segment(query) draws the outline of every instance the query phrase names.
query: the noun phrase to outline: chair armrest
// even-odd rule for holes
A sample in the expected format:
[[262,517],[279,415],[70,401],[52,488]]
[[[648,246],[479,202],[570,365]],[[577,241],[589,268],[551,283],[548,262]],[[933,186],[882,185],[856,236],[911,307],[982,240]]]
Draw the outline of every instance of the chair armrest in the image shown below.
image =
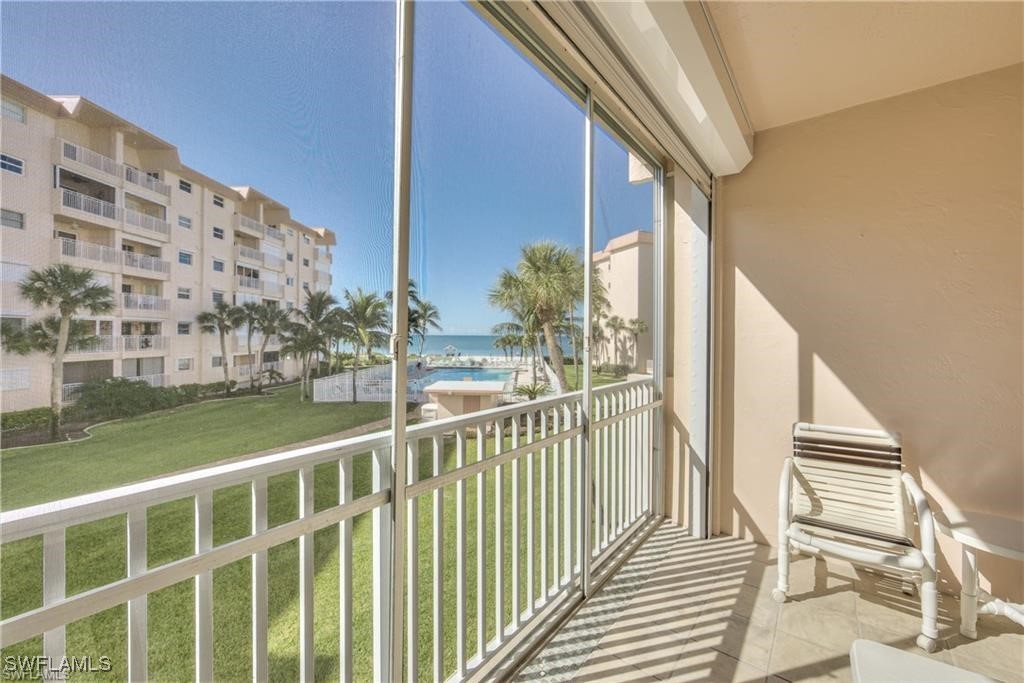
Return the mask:
[[904,472],[900,478],[914,505],[918,521],[921,544],[921,550],[928,562],[934,567],[936,558],[935,549],[935,530],[934,519],[924,492],[911,474]]
[[784,461],[779,483],[778,496],[779,509],[778,514],[779,527],[780,534],[785,532],[788,528],[791,518],[790,509],[792,478],[793,457],[787,457]]

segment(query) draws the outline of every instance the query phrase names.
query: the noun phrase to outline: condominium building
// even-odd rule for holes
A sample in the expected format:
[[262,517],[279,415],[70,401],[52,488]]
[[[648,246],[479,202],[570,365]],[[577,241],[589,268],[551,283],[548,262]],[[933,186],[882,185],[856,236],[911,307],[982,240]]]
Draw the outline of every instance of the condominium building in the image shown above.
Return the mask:
[[[288,206],[251,187],[231,187],[182,164],[176,147],[84,98],[47,96],[3,75],[0,175],[2,182],[2,272],[0,287],[3,321],[17,326],[48,312],[35,310],[19,295],[18,284],[30,270],[61,262],[91,271],[115,292],[115,310],[104,316],[79,315],[93,324],[97,342],[87,347],[70,348],[64,366],[64,397],[71,402],[82,382],[109,377],[137,377],[157,386],[222,381],[224,364],[229,364],[231,377],[243,384],[253,375],[245,328],[231,333],[224,358],[218,335],[200,333],[195,317],[219,302],[271,302],[286,309],[302,305],[306,291],[330,290],[333,232],[323,227],[309,227],[294,219]],[[44,354],[21,356],[2,351],[0,381],[3,411],[48,405],[51,359]],[[298,374],[298,362],[280,354],[280,339],[270,338],[263,362],[288,377]]]
[[[605,341],[596,345],[594,351],[597,362],[623,364],[639,371],[645,371],[653,353],[652,336],[654,305],[654,241],[652,232],[637,230],[609,240],[603,249],[593,254],[594,267],[605,289],[609,305],[602,322]],[[628,326],[631,320],[639,320],[646,324],[647,330],[635,336],[628,328],[617,333],[608,328],[608,320],[616,316]]]

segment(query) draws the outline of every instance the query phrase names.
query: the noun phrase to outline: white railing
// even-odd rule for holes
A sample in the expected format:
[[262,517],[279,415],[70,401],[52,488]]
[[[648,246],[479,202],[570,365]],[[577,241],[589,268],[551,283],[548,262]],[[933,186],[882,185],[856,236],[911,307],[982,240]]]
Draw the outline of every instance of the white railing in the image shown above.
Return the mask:
[[267,253],[263,253],[263,264],[268,268],[276,270],[283,270],[285,262],[284,259],[278,256]]
[[59,140],[62,158],[77,162],[116,177],[120,177],[123,166],[113,159],[95,151],[67,140]]
[[150,375],[127,376],[125,379],[144,382],[153,387],[160,387],[169,386],[170,384],[168,375],[160,374],[148,374]]
[[5,391],[13,391],[31,388],[31,372],[30,368],[0,368],[0,390]]
[[260,279],[241,275],[236,276],[237,283],[240,288],[252,289],[262,291]]
[[271,226],[266,226],[265,236],[268,238],[284,242],[284,233],[279,229],[275,227]]
[[122,216],[122,209],[112,203],[62,187],[61,192],[61,202],[64,207],[73,209],[105,218],[110,220],[119,221]]
[[170,271],[170,262],[161,259],[157,257],[152,256],[135,252],[122,251],[123,261],[125,266],[148,271],[168,274]]
[[263,280],[262,290],[265,295],[273,297],[282,297],[284,293],[284,288],[281,284],[267,280]]
[[[271,370],[281,372],[283,367],[282,361],[274,361],[272,362],[264,362],[262,366],[263,373]],[[247,364],[237,366],[237,370],[239,377],[249,377],[252,373],[255,364]]]
[[129,167],[125,167],[125,172],[124,176],[127,181],[145,188],[169,198],[171,190],[170,186],[160,181],[137,169]]
[[265,236],[266,226],[257,220],[248,217],[240,214],[236,214],[237,221],[236,222],[238,227],[257,233],[261,237]]
[[[1,513],[0,531],[5,543],[42,537],[42,606],[7,616],[0,624],[0,647],[43,635],[43,654],[58,662],[65,654],[65,625],[126,603],[127,679],[147,679],[148,595],[183,581],[192,580],[195,590],[179,608],[193,615],[195,679],[213,680],[214,614],[213,571],[243,559],[251,563],[252,668],[254,681],[268,679],[269,592],[268,550],[297,539],[299,679],[311,679],[314,671],[314,532],[331,527],[338,528],[340,675],[350,681],[356,655],[373,667],[366,677],[384,681],[426,678],[445,682],[487,676],[516,646],[580,600],[582,577],[609,571],[611,558],[650,517],[654,479],[653,440],[657,400],[650,380],[644,379],[595,389],[591,422],[585,429],[581,392],[410,426],[402,456],[407,479],[395,488],[391,432],[380,432],[196,470]],[[118,517],[126,535],[127,576],[68,596],[65,583],[67,528]],[[151,567],[147,560],[147,519],[157,505],[191,498],[195,535],[194,550],[183,558]],[[248,487],[252,519],[247,535],[215,546],[213,536],[215,492],[242,485]],[[286,473],[298,478],[297,517],[268,526],[268,480]],[[337,467],[338,501],[314,508],[315,468],[329,464]],[[372,514],[371,561],[354,561],[354,518]],[[353,594],[353,576],[364,569],[371,574],[365,593]],[[357,622],[356,599],[373,605],[368,623]],[[355,466],[373,467],[370,483],[354,479]],[[430,522],[420,525],[421,502],[429,509]],[[429,605],[429,623],[419,622],[422,605]],[[360,627],[372,632],[372,638],[353,636]],[[389,506],[397,502],[405,508],[396,515]],[[430,543],[429,553],[420,553],[420,541]]]
[[116,265],[120,263],[120,256],[118,250],[112,247],[78,240],[58,237],[54,239],[58,246],[58,250],[62,260],[68,258],[83,259],[107,264]]
[[169,308],[169,300],[153,295],[126,293],[122,294],[122,308],[129,309],[152,311],[167,311]]
[[168,345],[168,337],[160,335],[126,335],[121,337],[121,343],[124,351],[138,351],[165,350]]
[[236,257],[241,258],[248,259],[253,261],[262,263],[263,259],[263,255],[259,249],[256,249],[242,245],[236,245]]
[[147,231],[159,234],[165,237],[169,237],[170,233],[170,224],[158,217],[154,216],[132,209],[124,209],[125,224],[137,227]]
[[315,282],[322,284],[326,283],[330,283],[331,279],[331,275],[329,271],[324,271],[316,270],[314,278]]
[[117,337],[110,335],[95,336],[89,341],[85,343],[78,343],[73,345],[68,348],[68,353],[99,353],[112,352],[117,349]]

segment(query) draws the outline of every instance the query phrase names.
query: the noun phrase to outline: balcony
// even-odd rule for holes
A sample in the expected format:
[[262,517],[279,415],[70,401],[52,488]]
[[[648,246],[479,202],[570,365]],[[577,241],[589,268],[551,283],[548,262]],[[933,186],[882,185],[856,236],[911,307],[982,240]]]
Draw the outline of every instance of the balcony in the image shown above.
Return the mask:
[[323,284],[330,285],[332,277],[330,273],[325,271],[317,270],[314,275],[314,281],[319,284]]
[[72,355],[85,354],[112,353],[118,350],[118,337],[110,335],[101,335],[94,337],[90,343],[72,345],[68,348],[67,353]]
[[124,216],[125,230],[136,234],[168,241],[170,237],[170,224],[159,217],[140,212],[133,209],[124,208]]
[[171,190],[170,186],[160,181],[137,169],[125,166],[124,179],[128,182],[157,194],[162,195],[165,199],[169,199]]
[[91,222],[104,227],[121,228],[124,209],[109,202],[65,188],[55,188],[55,213]]
[[163,260],[158,257],[148,255],[136,252],[122,251],[121,254],[126,274],[131,274],[136,276],[154,278],[164,280],[168,279],[170,271],[170,262]]
[[[172,475],[0,514],[0,532],[6,542],[42,536],[49,560],[39,566],[46,604],[6,618],[0,627],[6,645],[44,634],[44,651],[52,657],[63,657],[65,625],[126,603],[129,679],[146,678],[148,595],[183,581],[195,582],[195,678],[211,680],[215,637],[213,571],[241,559],[251,563],[252,661],[256,680],[268,678],[268,550],[298,538],[299,604],[313,605],[314,575],[313,534],[320,529],[339,528],[340,649],[345,668],[351,667],[356,647],[372,665],[375,680],[399,680],[402,661],[413,671],[429,660],[436,680],[459,679],[494,671],[525,637],[549,626],[554,612],[576,600],[584,564],[599,572],[613,571],[615,554],[651,519],[653,416],[659,405],[647,380],[601,388],[594,397],[613,406],[591,425],[597,447],[593,482],[596,498],[594,547],[586,546],[579,447],[583,432],[579,392],[408,427],[407,437],[411,479],[396,490],[392,484],[391,433],[384,431]],[[86,592],[65,593],[65,535],[67,528],[113,517],[127,520],[127,577],[110,579]],[[197,538],[194,550],[182,558],[152,567],[145,562],[147,518],[155,505],[190,498]],[[252,530],[240,538],[214,545],[214,492],[242,484],[252,491]],[[299,477],[298,517],[268,525],[267,478],[289,473]],[[372,560],[364,593],[348,589],[358,568],[352,541],[354,520],[372,525]],[[328,464],[342,472],[339,501],[313,508],[314,466]],[[299,614],[301,679],[311,677],[314,665],[314,613],[308,606]],[[493,509],[504,523],[467,525],[466,509],[475,504],[479,520]],[[374,638],[353,637],[357,615],[367,615]],[[372,469],[372,480],[353,491],[352,472],[365,466]],[[431,614],[452,616],[420,621],[420,602],[431,603]],[[449,667],[439,655],[448,643],[458,643]],[[391,509],[397,495],[409,503],[396,519]],[[393,536],[406,553],[391,553]],[[160,386],[166,375],[141,379]],[[493,586],[497,600],[485,599],[485,589]],[[408,576],[406,592],[393,579]],[[420,527],[421,508],[431,521]],[[420,543],[429,544],[431,553],[420,553]],[[372,619],[361,607],[373,604]],[[497,629],[485,626],[497,615]]]
[[[282,372],[283,364],[281,361],[275,361],[273,362],[266,362],[262,364],[263,372],[273,371]],[[237,365],[237,373],[238,377],[249,377],[252,373],[254,364]]]
[[57,237],[54,241],[54,257],[61,262],[87,268],[109,272],[118,272],[121,261],[121,256],[119,251],[113,247],[84,241]]
[[234,225],[235,229],[262,239],[266,235],[267,226],[257,220],[248,217],[241,214],[235,214]]
[[121,179],[123,172],[124,166],[113,159],[98,152],[64,139],[58,139],[57,145],[61,162],[72,162],[71,165],[78,164],[100,172],[112,178]]
[[284,296],[284,286],[276,282],[265,280],[263,281],[262,290],[263,294],[269,297],[280,298]]
[[261,292],[263,291],[260,279],[248,276],[240,275],[236,275],[236,284],[239,289],[249,290],[257,292]]
[[126,335],[121,337],[121,346],[123,351],[128,352],[163,351],[169,346],[169,337],[158,335]]
[[264,253],[262,262],[265,267],[280,272],[284,270],[285,262],[283,258],[269,253]]
[[130,293],[122,293],[122,308],[128,310],[154,312],[158,313],[168,311],[170,306],[169,300],[161,298],[155,295],[151,295]]
[[279,229],[275,227],[271,226],[267,226],[265,235],[267,239],[272,239],[279,242],[283,243],[284,239],[284,233]]
[[236,259],[243,260],[256,264],[261,265],[263,264],[263,253],[258,249],[242,245],[236,245],[235,249]]

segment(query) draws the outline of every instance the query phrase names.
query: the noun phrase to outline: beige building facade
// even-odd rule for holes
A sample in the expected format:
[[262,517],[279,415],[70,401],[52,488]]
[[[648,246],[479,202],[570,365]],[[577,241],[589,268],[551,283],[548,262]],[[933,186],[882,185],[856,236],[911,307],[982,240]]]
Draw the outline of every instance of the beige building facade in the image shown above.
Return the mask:
[[[595,252],[593,257],[594,267],[606,291],[609,304],[607,315],[601,322],[605,340],[595,345],[594,352],[597,362],[629,365],[634,371],[645,372],[652,358],[654,317],[654,233],[638,230],[611,239],[601,251]],[[646,324],[647,330],[636,337],[628,330],[616,333],[609,329],[607,320],[616,315],[628,325],[631,320],[641,320]]]
[[[79,316],[94,323],[98,344],[68,351],[64,368],[65,396],[70,402],[82,381],[110,377],[137,377],[157,386],[222,381],[222,363],[229,364],[231,377],[244,386],[252,374],[244,328],[229,336],[226,359],[222,357],[218,335],[200,333],[195,317],[221,300],[239,305],[247,301],[272,302],[285,309],[302,305],[307,291],[330,290],[334,233],[326,228],[309,227],[292,218],[290,208],[252,187],[230,187],[182,164],[176,147],[82,97],[48,97],[5,76],[2,81],[0,196],[3,211],[0,301],[4,322],[17,326],[49,312],[33,310],[18,292],[18,284],[30,270],[61,262],[91,271],[115,292],[115,308],[108,316]],[[4,412],[47,405],[51,361],[44,353],[23,356],[1,352],[0,388]],[[280,354],[280,339],[270,338],[264,363],[290,378],[298,373],[298,361]]]

